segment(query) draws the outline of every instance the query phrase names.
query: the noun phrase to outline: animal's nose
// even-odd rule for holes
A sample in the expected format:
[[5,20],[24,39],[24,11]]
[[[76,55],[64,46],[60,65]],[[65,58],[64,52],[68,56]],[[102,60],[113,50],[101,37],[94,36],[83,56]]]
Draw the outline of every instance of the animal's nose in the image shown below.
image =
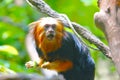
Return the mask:
[[49,28],[48,32],[52,34],[53,32],[54,34],[54,30],[51,28]]

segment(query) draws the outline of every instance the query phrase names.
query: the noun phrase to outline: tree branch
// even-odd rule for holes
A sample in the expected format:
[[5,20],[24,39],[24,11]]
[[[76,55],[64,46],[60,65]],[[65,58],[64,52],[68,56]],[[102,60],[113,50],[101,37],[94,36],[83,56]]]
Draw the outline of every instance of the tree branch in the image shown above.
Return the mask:
[[[48,80],[46,78],[37,74],[0,74],[0,80]],[[53,80],[55,80],[54,78]]]
[[[84,38],[87,39],[87,40],[95,45],[96,45],[97,48],[102,52],[109,58],[111,58],[111,53],[109,47],[107,46],[96,37],[89,31],[83,27],[76,23],[72,22],[71,23],[73,26],[76,32]],[[35,7],[41,12],[48,15],[49,16],[56,18],[58,18],[62,21],[65,26],[70,27],[68,22],[66,18],[62,15],[50,8],[50,6],[46,4],[43,0],[27,0],[27,2],[31,5]]]
[[57,75],[52,77],[53,78],[49,78],[49,79],[42,75],[36,74],[30,74],[20,73],[10,74],[6,74],[0,73],[0,80],[65,80],[62,75],[58,75],[57,77]]

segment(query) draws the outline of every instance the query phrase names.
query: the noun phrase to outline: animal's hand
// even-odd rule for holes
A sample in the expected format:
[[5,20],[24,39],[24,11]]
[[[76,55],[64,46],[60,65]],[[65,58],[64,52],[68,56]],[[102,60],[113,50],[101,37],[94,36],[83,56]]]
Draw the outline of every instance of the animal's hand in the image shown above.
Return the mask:
[[37,62],[33,61],[30,61],[25,63],[26,68],[32,68],[37,67],[38,63],[37,65]]
[[67,60],[62,60],[64,61],[60,60],[55,60],[57,61],[49,62],[44,62],[41,66],[41,68],[43,68],[51,70],[56,70],[57,72],[61,72],[66,71],[73,67],[73,63],[71,61]]
[[42,67],[40,68],[44,68],[49,69],[51,68],[50,62],[46,62],[40,66]]

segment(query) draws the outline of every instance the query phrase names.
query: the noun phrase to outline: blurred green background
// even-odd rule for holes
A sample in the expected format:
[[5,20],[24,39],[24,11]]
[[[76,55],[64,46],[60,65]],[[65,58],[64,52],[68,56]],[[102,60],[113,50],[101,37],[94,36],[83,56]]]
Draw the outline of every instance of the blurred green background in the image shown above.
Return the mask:
[[[46,15],[39,12],[35,9],[30,6],[25,0],[0,0],[0,72],[5,73],[7,73],[6,69],[12,72],[12,73],[16,72],[23,73],[36,73],[40,74],[39,70],[33,69],[26,69],[24,65],[25,63],[26,62],[30,60],[28,53],[25,46],[25,39],[28,32],[28,24],[39,19],[40,17],[44,17]],[[97,0],[45,0],[55,11],[68,15],[71,21],[76,22],[80,24],[89,30],[94,34],[101,40],[106,44],[107,44],[107,42],[103,33],[98,29],[95,26],[93,17],[95,12],[99,11],[99,9],[97,6]],[[101,52],[96,50],[90,49],[92,57],[94,58],[96,66],[96,73],[95,80],[116,80],[118,79],[118,75],[116,72],[116,70],[112,61],[105,57]],[[96,48],[94,45],[85,40],[85,41],[88,45],[93,47]]]

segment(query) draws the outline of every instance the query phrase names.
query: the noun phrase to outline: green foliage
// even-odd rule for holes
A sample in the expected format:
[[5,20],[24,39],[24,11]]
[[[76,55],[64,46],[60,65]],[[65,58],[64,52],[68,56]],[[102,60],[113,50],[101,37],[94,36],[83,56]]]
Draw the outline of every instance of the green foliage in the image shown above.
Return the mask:
[[6,74],[10,73],[11,74],[15,74],[15,72],[9,69],[4,67],[5,66],[0,66],[0,72]]
[[[25,46],[25,37],[28,30],[28,29],[27,25],[31,22],[37,20],[39,17],[39,12],[38,14],[37,10],[34,10],[25,2],[22,3],[24,4],[18,5],[13,1],[15,0],[3,0],[1,1],[0,2],[0,11],[1,9],[0,16],[0,65],[4,67],[8,68],[16,72],[22,72],[26,73],[33,72],[37,72],[33,69],[27,70],[24,65],[26,61],[28,61],[29,60]],[[2,72],[1,70],[0,72]]]
[[0,52],[3,53],[9,53],[6,55],[10,55],[8,54],[13,55],[18,55],[18,50],[17,52],[16,48],[13,47],[8,45],[2,45],[4,46],[0,46]]

